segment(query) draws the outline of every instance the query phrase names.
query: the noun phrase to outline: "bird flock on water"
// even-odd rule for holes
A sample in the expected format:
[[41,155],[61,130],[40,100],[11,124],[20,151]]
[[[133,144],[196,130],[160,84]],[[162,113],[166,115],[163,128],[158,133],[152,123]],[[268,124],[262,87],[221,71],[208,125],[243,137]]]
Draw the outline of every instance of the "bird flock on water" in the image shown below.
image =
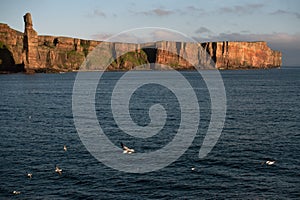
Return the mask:
[[[134,149],[130,148],[126,146],[122,143],[121,142],[121,146],[123,150],[124,155],[125,154],[131,154],[135,152]],[[60,176],[62,175],[63,171],[64,170],[57,165],[55,165],[55,167],[54,172],[58,174]],[[29,172],[26,172],[28,178],[31,179],[33,178],[33,173]],[[15,190],[11,192],[13,193],[11,194],[17,195],[21,194],[21,192],[16,190]],[[65,153],[68,149],[66,145],[64,145],[63,148],[63,149]],[[32,116],[29,116],[29,120],[31,117]]]
[[[126,146],[121,142],[121,144],[120,142],[123,152],[123,154],[131,154],[135,152],[135,150]],[[54,172],[58,174],[60,176],[61,176],[63,171],[62,168],[61,168],[57,165],[55,165],[55,169]],[[261,163],[263,164],[261,165],[265,164],[271,166],[269,165],[273,165],[275,164],[275,160],[268,160]],[[25,172],[27,173],[27,177],[30,179],[32,179],[33,178],[33,174],[29,172]],[[12,194],[17,195],[21,194],[21,192],[16,190],[15,189],[12,193]],[[67,146],[65,145],[64,144],[63,149],[66,153],[67,149]],[[194,167],[192,167],[191,170],[194,171],[197,169]]]

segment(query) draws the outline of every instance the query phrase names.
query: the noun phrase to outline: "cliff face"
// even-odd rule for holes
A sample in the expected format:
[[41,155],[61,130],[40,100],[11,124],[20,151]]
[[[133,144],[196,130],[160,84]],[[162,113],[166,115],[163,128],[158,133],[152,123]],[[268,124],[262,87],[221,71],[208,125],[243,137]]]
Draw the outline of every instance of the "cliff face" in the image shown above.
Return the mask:
[[230,69],[245,68],[265,68],[278,67],[282,65],[281,57],[281,53],[278,51],[273,51],[268,47],[266,42],[217,42],[215,45],[217,50],[213,53],[216,57],[216,61],[215,59],[216,65],[220,68]]
[[[99,43],[95,41],[90,41],[72,38],[63,37],[43,36],[38,36],[38,47],[37,61],[40,71],[43,71],[43,69],[53,71],[66,71],[77,70],[81,64],[84,60],[87,54],[95,48]],[[32,68],[32,66],[28,66],[27,68]]]
[[[222,69],[270,68],[281,66],[281,53],[270,49],[265,42],[210,42],[198,44],[194,43],[179,42],[161,41],[161,42],[138,44],[116,43],[102,43],[106,45],[105,51],[101,53],[100,57],[107,57],[114,56],[117,58],[109,65],[108,70],[129,70],[139,65],[144,64],[143,69],[156,69],[152,63],[158,63],[166,65],[176,69],[194,69],[194,66],[200,66],[204,68],[212,66]],[[7,24],[0,24],[0,71],[5,71],[16,72],[20,71],[33,72],[47,72],[68,71],[77,70],[84,60],[87,55],[101,43],[100,41],[85,40],[65,37],[43,36],[38,36],[37,32],[33,29],[33,25],[31,16],[28,12],[24,17],[25,28],[24,33],[11,29]],[[85,70],[90,70],[97,69],[96,66],[91,65]],[[123,51],[128,51],[130,52],[121,56]]]
[[0,72],[6,71],[9,72],[17,72],[22,71],[24,70],[24,66],[22,65],[24,53],[23,55],[23,33],[17,31],[10,28],[8,25],[4,24],[0,24]]

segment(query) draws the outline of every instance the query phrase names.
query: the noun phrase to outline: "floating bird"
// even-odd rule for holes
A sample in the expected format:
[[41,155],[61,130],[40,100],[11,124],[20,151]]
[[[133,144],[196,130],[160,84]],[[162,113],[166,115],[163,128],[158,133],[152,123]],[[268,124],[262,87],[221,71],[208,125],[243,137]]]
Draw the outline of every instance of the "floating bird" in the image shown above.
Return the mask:
[[121,142],[121,146],[123,149],[123,153],[125,153],[130,154],[135,152],[134,149],[131,149],[126,146]]
[[62,175],[62,169],[60,169],[57,165],[55,168],[55,172],[59,174],[60,175]]
[[274,161],[269,161],[269,160],[265,162],[267,165],[272,165],[276,162]]
[[18,191],[13,191],[12,193],[16,195],[20,194],[22,192]]
[[27,177],[31,179],[32,177],[32,173],[27,173]]
[[194,171],[195,169],[195,167],[192,167],[191,170]]
[[66,150],[67,152],[67,146],[65,144],[63,148],[65,152]]

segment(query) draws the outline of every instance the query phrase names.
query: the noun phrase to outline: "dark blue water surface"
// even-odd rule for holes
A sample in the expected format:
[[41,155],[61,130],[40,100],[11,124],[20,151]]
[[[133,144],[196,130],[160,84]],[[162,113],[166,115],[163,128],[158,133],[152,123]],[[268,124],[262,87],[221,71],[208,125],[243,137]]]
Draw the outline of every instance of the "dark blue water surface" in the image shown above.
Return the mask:
[[[181,72],[189,81],[198,97],[201,118],[197,135],[189,149],[176,161],[170,165],[157,171],[142,174],[126,173],[107,167],[92,156],[81,142],[74,124],[72,110],[72,92],[76,73],[26,75],[22,74],[0,75],[0,84],[0,199],[213,199],[217,198],[222,199],[287,199],[300,198],[300,68],[284,68],[272,70],[221,71],[227,95],[227,116],[222,134],[213,150],[203,159],[199,159],[198,154],[210,120],[211,110],[208,90],[197,72],[189,71]],[[116,82],[125,73],[121,72],[107,72],[103,77],[102,83],[98,86],[96,98],[96,107],[99,123],[111,141],[117,145],[121,141],[132,146],[139,152],[153,151],[161,148],[172,140],[180,124],[180,107],[175,95],[166,88],[159,85],[146,85],[140,88],[133,94],[130,104],[131,117],[139,126],[146,126],[150,121],[148,114],[149,106],[160,102],[166,109],[168,116],[165,126],[159,134],[145,140],[124,136],[114,120],[110,107],[110,96]],[[55,173],[55,164],[64,169],[61,176]],[[168,72],[136,72],[136,77],[150,73],[170,73]],[[265,160],[276,160],[275,164],[271,166],[263,165]],[[13,190],[22,192],[18,195],[11,194]],[[27,178],[28,171],[33,174],[32,179]],[[67,151],[62,150],[64,145],[68,147]]]

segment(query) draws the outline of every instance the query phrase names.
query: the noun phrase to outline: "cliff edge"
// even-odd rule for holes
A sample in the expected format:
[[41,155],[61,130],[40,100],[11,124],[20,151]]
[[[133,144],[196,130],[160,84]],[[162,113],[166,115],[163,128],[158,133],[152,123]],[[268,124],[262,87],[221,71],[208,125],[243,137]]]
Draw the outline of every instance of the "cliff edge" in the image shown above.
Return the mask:
[[[190,69],[194,69],[194,65],[207,66],[213,64],[209,61],[213,60],[215,67],[219,69],[239,69],[262,68],[276,68],[281,66],[281,52],[270,49],[266,42],[231,42],[227,41],[221,42],[192,43],[184,42],[162,41],[150,43],[140,44],[116,43],[110,43],[103,56],[115,54],[118,49],[136,49],[132,51],[116,58],[106,70],[129,70],[144,63],[145,69],[157,69],[150,63],[158,63],[166,65],[179,70]],[[100,41],[86,40],[66,37],[44,36],[39,36],[33,27],[31,14],[28,13],[23,16],[25,28],[23,33],[10,28],[7,24],[0,24],[0,72],[4,73],[17,72],[25,72],[29,73],[40,72],[57,72],[78,70],[80,66],[90,52],[102,42]],[[188,58],[193,61],[192,64],[182,57]],[[93,70],[93,66],[91,68],[85,70]],[[207,55],[212,59],[207,59]],[[176,54],[170,52],[177,52]]]

